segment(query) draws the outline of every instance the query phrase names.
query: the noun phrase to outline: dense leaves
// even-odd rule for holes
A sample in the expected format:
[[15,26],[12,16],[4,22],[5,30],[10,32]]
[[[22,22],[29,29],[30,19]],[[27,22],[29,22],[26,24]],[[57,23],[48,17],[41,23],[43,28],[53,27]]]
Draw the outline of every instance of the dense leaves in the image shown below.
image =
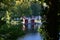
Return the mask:
[[[24,33],[21,28],[22,27],[21,24],[17,25],[14,26],[14,25],[7,24],[9,25],[5,24],[4,25],[0,27],[0,38],[3,38],[7,40],[14,40],[18,37],[24,35]],[[9,26],[10,26],[10,27],[9,28]]]

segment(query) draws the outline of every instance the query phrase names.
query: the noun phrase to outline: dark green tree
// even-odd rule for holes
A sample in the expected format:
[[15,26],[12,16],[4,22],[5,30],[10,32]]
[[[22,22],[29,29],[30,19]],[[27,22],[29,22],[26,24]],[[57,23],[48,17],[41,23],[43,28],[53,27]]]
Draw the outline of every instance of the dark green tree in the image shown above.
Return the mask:
[[58,12],[58,5],[59,7],[58,3],[59,5],[59,0],[46,0],[48,5],[49,5],[49,10],[47,14],[46,13],[47,21],[46,19],[47,23],[47,26],[45,27],[48,33],[46,34],[50,36],[46,38],[48,39],[46,40],[59,40],[58,33],[58,20],[57,22],[58,18],[58,14],[57,16]]

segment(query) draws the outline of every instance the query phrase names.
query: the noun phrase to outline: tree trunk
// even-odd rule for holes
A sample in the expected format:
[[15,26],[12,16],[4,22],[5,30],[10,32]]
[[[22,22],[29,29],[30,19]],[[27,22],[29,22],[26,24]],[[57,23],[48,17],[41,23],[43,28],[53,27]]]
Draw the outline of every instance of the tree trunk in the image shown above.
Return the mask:
[[[50,38],[50,40],[59,40],[58,37],[58,31],[57,18],[57,14],[58,12],[57,3],[58,5],[57,1],[59,0],[55,1],[57,0],[53,0],[49,2],[52,2],[50,4],[50,8],[47,15],[47,20],[46,20],[48,23],[46,28],[49,36]],[[48,38],[47,40],[49,40]]]

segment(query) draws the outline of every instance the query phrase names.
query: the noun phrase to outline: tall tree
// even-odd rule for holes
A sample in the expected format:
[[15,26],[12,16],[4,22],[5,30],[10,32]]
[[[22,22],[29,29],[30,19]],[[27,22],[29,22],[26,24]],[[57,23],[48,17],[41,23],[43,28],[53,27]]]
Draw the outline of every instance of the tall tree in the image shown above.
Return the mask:
[[48,40],[59,40],[58,37],[58,27],[57,22],[58,24],[57,19],[58,8],[59,4],[58,6],[58,0],[45,0],[49,2],[47,3],[49,6],[50,7],[48,12],[46,16],[47,16],[47,21],[46,19],[47,23],[48,23],[46,28],[49,36],[47,39]]
[[0,17],[0,23],[5,22],[2,20],[1,19],[4,15],[5,17],[6,11],[10,11],[11,7],[13,7],[15,3],[15,1],[13,0],[0,0],[0,15],[1,13]]

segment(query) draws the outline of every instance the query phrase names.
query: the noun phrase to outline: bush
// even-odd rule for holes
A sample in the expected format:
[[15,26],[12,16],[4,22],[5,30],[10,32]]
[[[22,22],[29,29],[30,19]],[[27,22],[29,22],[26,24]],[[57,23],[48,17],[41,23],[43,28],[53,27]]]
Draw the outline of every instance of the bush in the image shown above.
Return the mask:
[[[20,25],[11,25],[9,24],[10,27],[9,28],[7,24],[3,24],[5,25],[2,25],[0,29],[0,33],[1,37],[0,38],[5,38],[3,39],[5,40],[16,40],[16,38],[20,36],[20,37],[25,34],[24,33],[22,30],[22,25],[18,24]],[[1,40],[2,40],[2,39],[1,39]]]

